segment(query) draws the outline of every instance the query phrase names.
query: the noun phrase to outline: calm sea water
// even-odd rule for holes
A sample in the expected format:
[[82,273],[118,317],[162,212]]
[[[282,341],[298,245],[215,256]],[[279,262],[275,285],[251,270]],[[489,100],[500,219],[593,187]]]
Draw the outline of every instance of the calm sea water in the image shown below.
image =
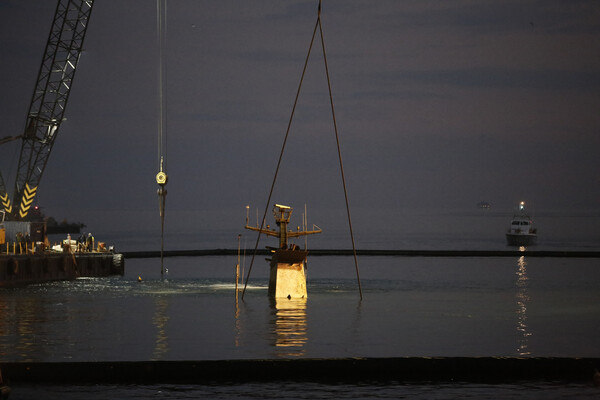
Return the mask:
[[[243,301],[235,291],[235,267],[238,257],[181,257],[164,260],[169,272],[161,279],[159,259],[127,259],[125,276],[34,285],[24,288],[0,290],[0,361],[106,361],[345,357],[462,356],[517,356],[600,357],[600,267],[598,259],[532,258],[525,251],[521,257],[472,258],[404,257],[359,257],[359,267],[363,298],[359,294],[353,257],[309,257],[308,282],[308,301],[270,301],[267,295],[267,262],[257,256]],[[83,392],[89,399],[109,398],[145,398],[158,395],[168,398],[433,398],[517,398],[525,388],[530,395],[548,398],[594,398],[599,390],[587,385],[541,384],[489,385],[464,384],[446,385],[361,384],[351,385],[300,384],[287,382],[274,384],[162,386],[27,386],[13,392],[13,398],[80,398]],[[503,237],[488,229],[481,233],[481,225],[444,240],[445,226],[427,235],[396,235],[400,243],[392,246],[395,239],[380,231],[381,240],[359,248],[419,248],[459,249],[506,248]],[[557,234],[545,236],[537,248],[598,250],[600,242],[592,231],[581,240]],[[180,248],[236,248],[238,234],[223,232],[219,239],[205,246],[193,245],[202,241],[190,236]],[[118,247],[122,250],[156,249],[156,236],[139,237],[122,234]],[[246,274],[251,259],[242,257],[240,266]],[[249,239],[240,246],[248,249],[255,244]]]
[[359,265],[364,298],[360,300],[352,257],[314,257],[309,259],[308,276],[309,299],[303,303],[286,300],[273,302],[267,297],[267,264],[261,258],[255,266],[243,300],[240,293],[236,302],[234,277],[236,257],[167,258],[168,275],[161,280],[158,259],[127,260],[125,276],[51,283],[0,291],[0,354],[3,361],[84,361],[183,360],[288,357],[488,356],[521,356],[600,357],[600,270],[597,259],[523,258],[363,257]]

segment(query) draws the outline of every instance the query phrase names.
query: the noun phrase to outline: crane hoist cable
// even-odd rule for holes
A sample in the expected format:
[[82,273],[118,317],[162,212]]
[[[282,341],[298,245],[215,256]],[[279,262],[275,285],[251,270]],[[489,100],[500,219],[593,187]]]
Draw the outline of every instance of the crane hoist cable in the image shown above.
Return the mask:
[[158,167],[159,171],[156,176],[156,181],[159,186],[157,191],[159,202],[159,212],[161,223],[161,277],[164,276],[164,228],[165,206],[167,191],[165,187],[168,180],[168,176],[166,172],[167,134],[166,129],[167,120],[166,103],[166,66],[164,58],[164,47],[167,29],[166,25],[167,15],[167,11],[166,0],[157,0],[157,39],[159,52],[158,59],[158,99],[159,103],[158,132]]
[[338,157],[345,200],[346,209],[352,246],[360,298],[362,300],[362,292],[355,243],[352,226],[348,197],[341,152],[332,92],[328,67],[321,18],[321,0],[319,0],[317,18],[308,50],[303,69],[290,117],[275,172],[262,220],[260,229],[258,233],[254,250],[242,294],[243,299],[260,240],[260,234],[264,226],[268,209],[283,156],[287,140],[289,136],[291,126],[307,67],[316,34],[318,29],[319,31],[327,82],[332,116],[337,148]]

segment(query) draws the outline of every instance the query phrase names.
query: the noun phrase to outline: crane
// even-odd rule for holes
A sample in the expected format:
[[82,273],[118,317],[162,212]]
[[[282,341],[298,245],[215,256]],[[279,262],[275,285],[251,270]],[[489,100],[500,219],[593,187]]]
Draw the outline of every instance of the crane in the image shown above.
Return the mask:
[[0,139],[0,144],[15,140],[21,140],[21,147],[13,194],[12,203],[7,192],[4,180],[0,172],[0,206],[11,220],[24,220],[28,214],[34,199],[64,115],[70,91],[83,47],[84,40],[94,0],[59,0],[57,6],[39,71],[26,119],[24,132],[20,135],[8,136]]

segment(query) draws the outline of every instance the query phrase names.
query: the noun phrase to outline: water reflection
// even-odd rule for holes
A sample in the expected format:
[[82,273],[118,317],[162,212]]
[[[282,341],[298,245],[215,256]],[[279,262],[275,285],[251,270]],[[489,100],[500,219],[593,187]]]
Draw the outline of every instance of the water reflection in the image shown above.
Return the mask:
[[44,308],[44,301],[38,301],[35,297],[13,298],[11,297],[9,301],[4,302],[0,299],[0,337],[8,339],[0,341],[0,357],[4,360],[9,359],[14,354],[20,355],[27,362],[36,361],[31,354],[44,355],[48,354],[36,338],[45,332],[43,328],[46,314]]
[[528,292],[528,280],[526,267],[527,263],[524,256],[518,258],[518,268],[516,273],[517,277],[516,286],[517,290],[516,294],[517,314],[517,319],[518,345],[517,351],[519,355],[523,356],[532,354],[528,347],[529,338],[532,334],[528,331],[527,318],[527,307],[530,300]]
[[242,325],[242,323],[240,319],[240,306],[237,287],[236,286],[235,297],[235,332],[234,341],[235,347],[237,347],[241,346],[242,341],[241,340],[243,330]]
[[166,332],[166,328],[169,317],[167,311],[169,303],[167,296],[159,296],[154,299],[155,305],[155,312],[152,319],[152,324],[157,328],[155,345],[151,360],[160,360],[167,354],[169,350],[168,337]]
[[295,299],[280,298],[271,300],[271,306],[272,314],[271,323],[273,328],[274,338],[274,344],[277,356],[300,356],[304,355],[306,351],[304,347],[307,342],[307,314],[306,309],[307,303],[307,299]]

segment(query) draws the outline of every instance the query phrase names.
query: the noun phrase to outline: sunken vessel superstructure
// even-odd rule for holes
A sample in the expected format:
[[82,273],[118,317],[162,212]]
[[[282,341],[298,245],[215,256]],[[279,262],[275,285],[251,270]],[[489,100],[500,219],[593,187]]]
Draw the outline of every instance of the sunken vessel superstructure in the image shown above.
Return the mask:
[[317,234],[323,231],[319,228],[308,231],[305,226],[301,231],[299,226],[296,231],[288,229],[293,208],[283,205],[275,204],[273,211],[274,218],[278,229],[272,229],[268,224],[266,228],[255,226],[249,226],[247,217],[245,228],[250,230],[259,232],[268,236],[277,237],[279,241],[278,247],[267,246],[271,253],[271,257],[266,259],[269,261],[270,268],[268,294],[271,298],[307,299],[306,274],[306,262],[308,251],[306,248],[302,249],[297,244],[289,243],[289,239],[308,235]]

